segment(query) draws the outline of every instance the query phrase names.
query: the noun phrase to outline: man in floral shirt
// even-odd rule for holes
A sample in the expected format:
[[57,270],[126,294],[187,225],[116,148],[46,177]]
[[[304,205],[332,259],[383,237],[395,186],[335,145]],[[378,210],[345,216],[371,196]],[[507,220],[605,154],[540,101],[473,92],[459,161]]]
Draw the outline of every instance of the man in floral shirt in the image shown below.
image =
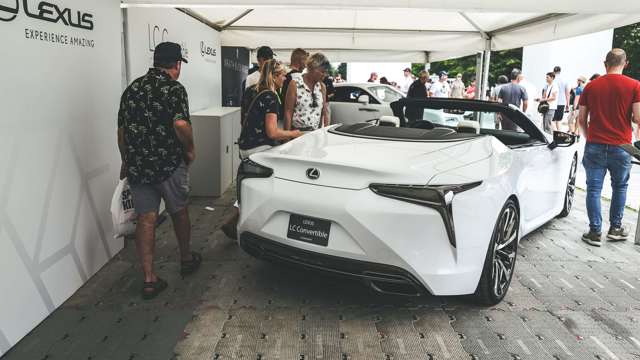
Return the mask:
[[188,178],[188,166],[196,159],[186,90],[177,80],[180,74],[182,62],[188,63],[183,57],[180,45],[166,41],[156,46],[154,53],[154,67],[149,69],[147,74],[133,81],[123,93],[118,114],[118,143],[122,159],[121,178],[127,177],[133,196],[134,204],[138,218],[136,233],[136,243],[144,273],[143,298],[152,299],[167,287],[167,283],[156,275],[153,269],[153,262],[155,238],[155,227],[157,222],[160,200],[164,199],[168,211],[172,218],[181,256],[181,272],[183,276],[195,272],[201,263],[201,255],[190,251],[190,234],[191,226],[187,208],[189,187]]

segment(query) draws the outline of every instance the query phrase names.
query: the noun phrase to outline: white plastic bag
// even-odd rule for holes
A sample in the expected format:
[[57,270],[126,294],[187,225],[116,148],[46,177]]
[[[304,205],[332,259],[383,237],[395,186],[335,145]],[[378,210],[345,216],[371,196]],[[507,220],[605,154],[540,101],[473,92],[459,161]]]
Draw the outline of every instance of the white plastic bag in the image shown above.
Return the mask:
[[111,210],[113,224],[114,238],[134,234],[136,227],[136,215],[133,203],[133,198],[127,179],[120,180],[116,188],[112,199]]

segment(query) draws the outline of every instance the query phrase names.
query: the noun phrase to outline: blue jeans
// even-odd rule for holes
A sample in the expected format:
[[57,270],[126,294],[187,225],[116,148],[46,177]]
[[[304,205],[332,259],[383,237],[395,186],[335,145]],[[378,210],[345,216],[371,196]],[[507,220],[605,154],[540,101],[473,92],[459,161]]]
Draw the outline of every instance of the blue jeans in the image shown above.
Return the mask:
[[618,227],[622,225],[622,221],[626,199],[626,195],[631,166],[631,156],[618,146],[592,143],[586,143],[582,162],[586,171],[587,193],[586,203],[590,226],[591,231],[600,232],[602,227],[601,204],[601,193],[606,172],[609,171],[611,176],[612,196],[610,207],[610,226],[614,227]]

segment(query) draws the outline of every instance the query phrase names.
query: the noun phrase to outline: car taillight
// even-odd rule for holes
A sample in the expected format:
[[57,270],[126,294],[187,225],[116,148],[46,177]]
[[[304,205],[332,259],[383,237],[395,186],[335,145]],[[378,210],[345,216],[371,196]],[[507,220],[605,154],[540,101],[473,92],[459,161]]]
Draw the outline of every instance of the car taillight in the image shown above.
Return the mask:
[[455,195],[461,192],[480,186],[482,182],[479,182],[455,185],[439,185],[435,186],[413,185],[383,184],[372,184],[368,187],[378,195],[429,207],[437,211],[442,217],[449,240],[450,244],[456,248],[456,243],[455,230],[453,222],[452,208],[451,204]]
[[247,158],[244,158],[239,166],[236,180],[237,192],[237,199],[239,204],[241,200],[241,184],[244,179],[251,178],[266,178],[271,177],[273,173],[273,169],[267,167],[259,164]]

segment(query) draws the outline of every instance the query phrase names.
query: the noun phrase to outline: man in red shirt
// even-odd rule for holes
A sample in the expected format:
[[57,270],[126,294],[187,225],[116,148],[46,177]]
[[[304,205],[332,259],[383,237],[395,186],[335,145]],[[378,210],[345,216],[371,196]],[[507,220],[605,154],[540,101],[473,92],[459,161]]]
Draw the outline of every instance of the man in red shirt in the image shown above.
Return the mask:
[[610,227],[606,238],[611,241],[627,240],[628,232],[622,222],[632,158],[619,145],[632,143],[632,121],[640,125],[640,82],[621,74],[628,63],[625,51],[621,49],[613,49],[607,54],[605,62],[606,74],[587,84],[579,100],[579,121],[580,129],[587,139],[582,163],[586,170],[587,184],[587,196],[586,203],[590,230],[582,236],[582,240],[594,246],[601,246],[601,229],[602,223],[600,198],[605,175],[608,169],[611,175],[612,189],[612,196],[610,208]]

